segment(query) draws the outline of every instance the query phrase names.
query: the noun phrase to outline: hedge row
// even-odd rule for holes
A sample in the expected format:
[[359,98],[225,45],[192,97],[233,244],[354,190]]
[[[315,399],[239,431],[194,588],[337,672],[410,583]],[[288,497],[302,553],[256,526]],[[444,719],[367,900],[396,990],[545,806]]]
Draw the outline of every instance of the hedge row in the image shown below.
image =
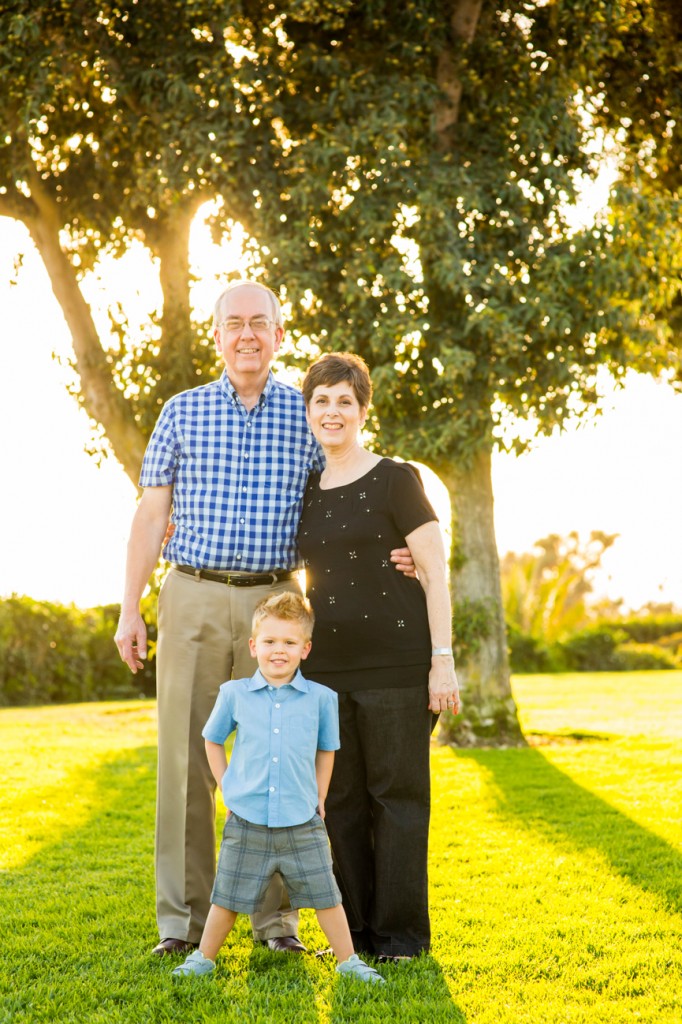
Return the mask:
[[[143,671],[134,676],[120,660],[113,639],[119,612],[118,604],[85,610],[14,596],[0,601],[0,706],[78,702],[155,696],[154,660],[148,662]],[[563,642],[548,645],[510,629],[509,638],[511,668],[516,672],[605,671],[682,668],[682,617],[650,616],[606,622],[574,634]],[[156,626],[150,613],[148,624],[150,650],[154,645]]]
[[7,706],[78,702],[153,696],[155,692],[155,675],[152,663],[135,676],[121,662],[113,640],[120,607],[112,605],[85,610],[14,596],[0,602],[0,705]]
[[604,622],[575,633],[564,641],[548,644],[512,629],[509,633],[510,664],[513,672],[620,671],[682,669],[682,618],[671,616],[651,616],[644,618],[636,618]]

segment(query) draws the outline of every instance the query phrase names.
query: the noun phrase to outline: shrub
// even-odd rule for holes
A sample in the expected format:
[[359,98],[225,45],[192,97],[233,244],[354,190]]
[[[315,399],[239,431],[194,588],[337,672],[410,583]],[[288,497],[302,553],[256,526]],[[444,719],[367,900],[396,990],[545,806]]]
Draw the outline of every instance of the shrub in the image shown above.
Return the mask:
[[625,671],[667,670],[680,667],[676,659],[660,647],[652,644],[625,643],[618,646],[616,653],[621,668]]
[[674,634],[682,632],[682,617],[678,615],[647,615],[608,623],[608,625],[617,628],[625,633],[630,641],[640,644],[649,644],[657,642]]
[[153,695],[155,688],[154,672],[148,668],[134,677],[120,660],[113,641],[119,609],[114,605],[86,610],[33,600],[27,597],[13,596],[0,602],[0,705],[16,705],[77,702]]
[[534,637],[511,626],[507,631],[510,668],[513,673],[546,673],[560,670],[561,666],[557,666],[555,653],[545,644]]
[[558,645],[561,649],[566,666],[569,671],[618,671],[621,667],[617,652],[618,645],[627,641],[627,634],[611,626],[601,625],[580,631]]

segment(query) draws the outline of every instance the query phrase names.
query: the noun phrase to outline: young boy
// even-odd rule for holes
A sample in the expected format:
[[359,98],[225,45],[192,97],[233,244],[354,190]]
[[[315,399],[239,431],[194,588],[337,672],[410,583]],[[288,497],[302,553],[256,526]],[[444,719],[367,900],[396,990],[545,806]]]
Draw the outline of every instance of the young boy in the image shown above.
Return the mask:
[[[256,912],[275,871],[282,875],[293,908],[314,907],[320,925],[338,961],[337,972],[383,985],[384,979],[354,953],[348,924],[334,876],[323,811],[339,739],[338,696],[326,687],[305,679],[298,668],[310,651],[314,616],[308,600],[288,591],[262,600],[254,610],[250,648],[258,663],[258,671],[249,679],[232,680],[221,685],[217,701],[203,732],[209,764],[230,811],[225,825],[209,913],[199,947],[172,974],[177,977],[211,974],[216,956],[239,914]],[[224,743],[236,728],[233,753],[228,768]]]

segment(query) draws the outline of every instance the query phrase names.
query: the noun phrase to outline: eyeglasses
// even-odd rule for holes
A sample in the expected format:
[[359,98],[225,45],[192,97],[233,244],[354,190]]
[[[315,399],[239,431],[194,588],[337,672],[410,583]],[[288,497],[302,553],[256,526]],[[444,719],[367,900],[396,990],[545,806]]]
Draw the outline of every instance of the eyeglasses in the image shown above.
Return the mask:
[[229,334],[241,334],[244,330],[247,324],[254,333],[264,333],[272,326],[276,326],[275,322],[262,315],[251,317],[248,321],[240,317],[228,317],[219,322],[216,326],[218,328],[225,327]]

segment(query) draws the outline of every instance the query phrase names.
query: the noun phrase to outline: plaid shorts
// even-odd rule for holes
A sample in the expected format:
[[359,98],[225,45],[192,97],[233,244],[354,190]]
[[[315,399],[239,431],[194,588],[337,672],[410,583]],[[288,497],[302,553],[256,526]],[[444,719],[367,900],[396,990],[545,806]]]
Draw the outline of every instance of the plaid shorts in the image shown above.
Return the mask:
[[226,820],[219,855],[215,881],[210,902],[233,911],[251,914],[261,910],[267,887],[274,874],[278,872],[282,876],[292,908],[328,909],[342,903],[341,895],[333,874],[330,846],[323,820],[316,814],[307,822],[292,827],[274,828],[249,822],[232,812]]

